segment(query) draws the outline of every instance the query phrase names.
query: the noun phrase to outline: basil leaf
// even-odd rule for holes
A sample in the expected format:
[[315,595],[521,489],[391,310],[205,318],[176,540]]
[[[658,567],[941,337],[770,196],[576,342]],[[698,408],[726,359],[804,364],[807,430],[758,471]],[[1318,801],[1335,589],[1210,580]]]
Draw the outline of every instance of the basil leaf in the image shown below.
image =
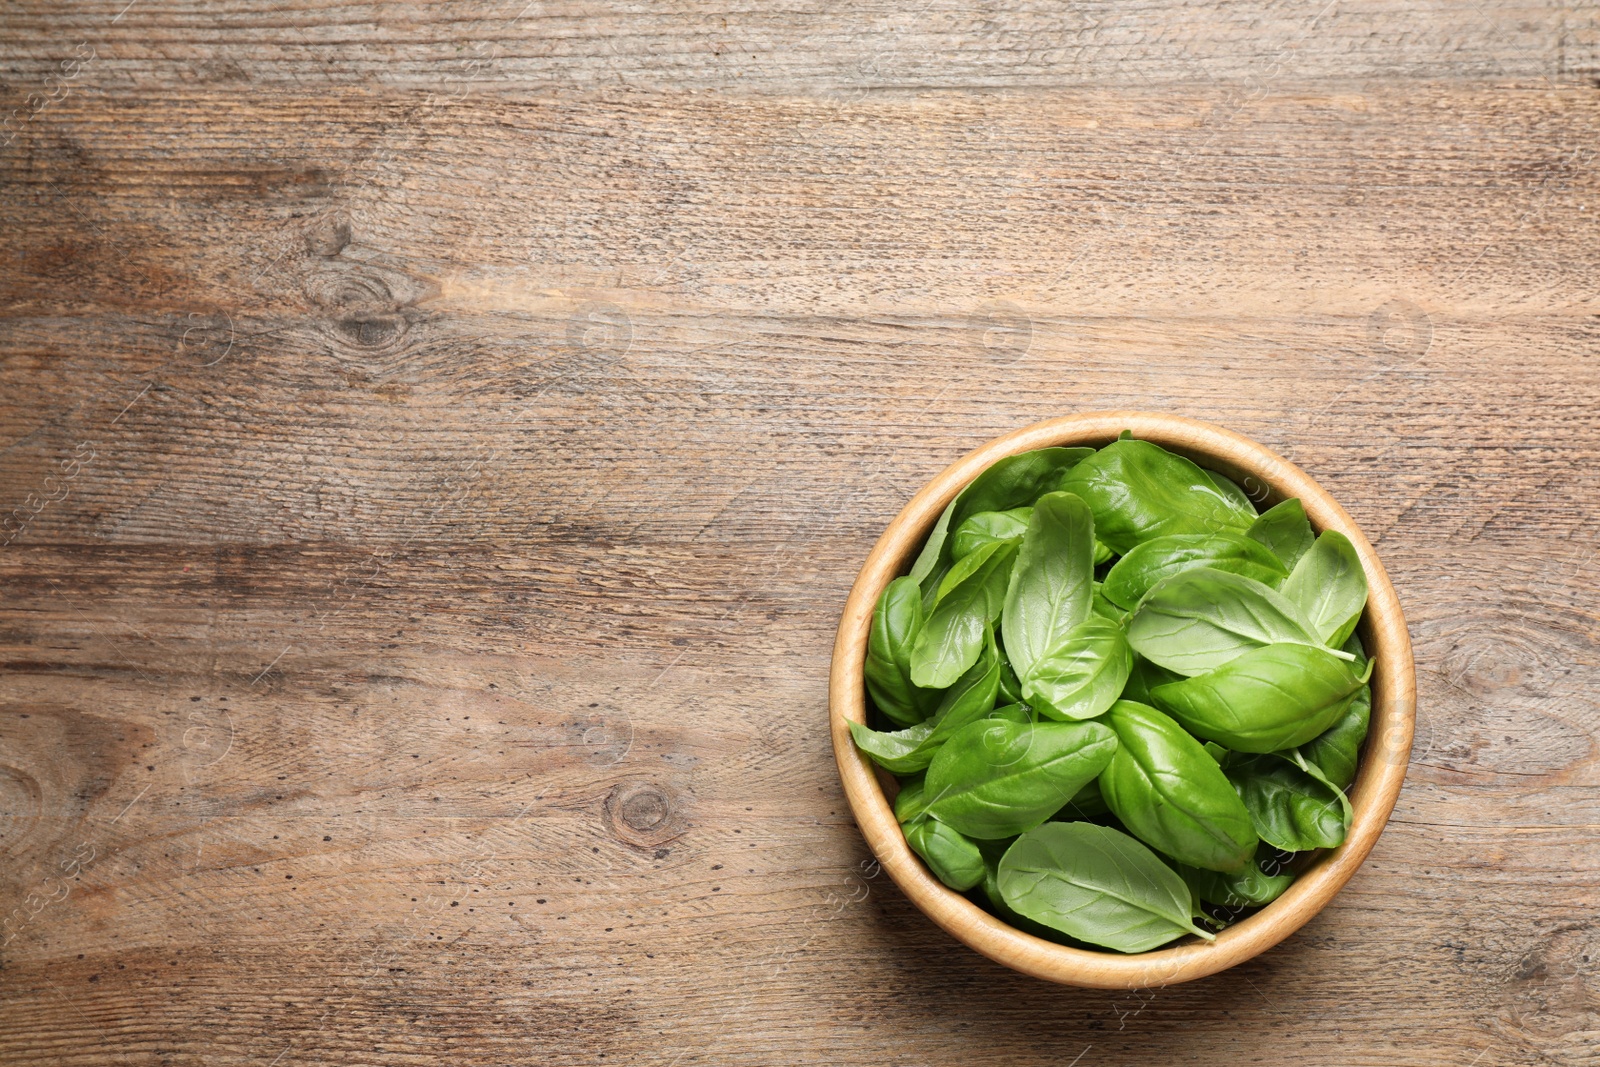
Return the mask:
[[1023,682],[1024,698],[1044,717],[1059,720],[1083,720],[1100,715],[1114,703],[1122,692],[1130,671],[1132,656],[1122,627],[1116,622],[1092,615],[1065,634],[1059,645],[1038,661]]
[[1090,819],[1111,812],[1104,800],[1096,778],[1083,786],[1053,818],[1069,821]]
[[883,768],[895,774],[906,774],[927,768],[939,747],[953,734],[965,726],[984,717],[993,709],[999,681],[999,659],[990,640],[991,652],[976,663],[944,694],[939,706],[927,720],[900,731],[882,732],[872,730],[860,723],[849,723],[852,735],[858,747]]
[[1003,839],[996,841],[979,841],[978,845],[986,864],[985,878],[982,887],[983,894],[995,914],[1014,928],[1049,941],[1092,950],[1097,947],[1068,936],[1034,921],[1014,911],[1005,901],[999,889],[998,878],[998,863],[1015,839]]
[[912,647],[910,678],[915,685],[939,690],[950,685],[978,660],[990,625],[1000,612],[1017,544],[1010,542],[989,542],[958,562],[945,578],[933,610]]
[[1263,512],[1246,531],[1246,535],[1264,545],[1276,555],[1288,570],[1292,570],[1298,561],[1313,545],[1315,537],[1300,498],[1290,498]]
[[1259,849],[1257,859],[1235,874],[1225,874],[1181,864],[1176,865],[1177,872],[1201,900],[1226,907],[1250,907],[1268,904],[1282,894],[1294,881],[1294,874],[1285,872],[1269,876],[1259,865]]
[[1255,504],[1241,486],[1225,475],[1206,468],[1201,468],[1216,488],[1234,504],[1237,509],[1253,516],[1257,510]]
[[1152,694],[1156,704],[1197,737],[1215,741],[1238,752],[1267,753],[1295,747],[1316,738],[1343,716],[1352,696],[1365,680],[1327,650],[1302,644],[1270,644],[1244,653],[1209,673],[1156,687]]
[[921,816],[926,807],[925,779],[919,775],[910,777],[903,781],[893,803],[893,810],[896,820],[903,825]]
[[1090,608],[1092,613],[1118,623],[1122,623],[1128,613],[1123,609],[1109,600],[1102,591],[1102,582],[1093,582]]
[[969,516],[986,511],[1000,511],[1031,505],[1038,496],[1051,489],[1064,472],[1094,453],[1092,448],[1043,448],[1042,449],[1002,458],[980,473],[950,503],[935,526],[909,573],[922,587],[926,596],[930,596],[953,561],[948,538]]
[[996,707],[983,718],[987,720],[997,720],[1022,724],[1030,724],[1036,721],[1029,705],[1019,702],[1015,702]]
[[1135,653],[1132,658],[1132,665],[1127,683],[1122,694],[1122,698],[1144,704],[1154,706],[1155,702],[1151,694],[1154,688],[1160,685],[1179,680],[1185,676],[1166,669]]
[[1061,478],[1057,488],[1082,497],[1093,511],[1096,534],[1114,552],[1125,554],[1142,541],[1173,534],[1204,534],[1227,530],[1244,531],[1256,518],[1253,508],[1241,508],[1229,495],[1218,489],[1214,481],[1196,464],[1149,442],[1120,438],[1076,465]]
[[987,541],[1016,539],[1023,536],[1032,514],[1031,506],[1004,511],[982,512],[973,515],[964,521],[951,540],[952,558],[957,561]]
[[1149,540],[1133,548],[1110,569],[1103,584],[1103,592],[1108,599],[1128,610],[1134,609],[1149,590],[1165,578],[1191,567],[1205,567],[1242,575],[1271,586],[1283,582],[1290,572],[1269,549],[1257,541],[1237,533],[1225,532],[1216,534],[1174,535]]
[[1064,806],[1077,791],[1103,771],[1118,743],[1111,730],[1099,723],[1047,723],[1036,725],[987,720],[964,727],[935,755],[926,777],[927,814],[974,838],[991,839],[1014,836],[1039,825]]
[[1353,656],[1353,669],[1362,674],[1368,658],[1363,644],[1360,638],[1356,633],[1352,632],[1341,646],[1341,650]]
[[1184,675],[1196,675],[1211,670],[1256,647],[1276,643],[1295,643],[1322,646],[1296,607],[1278,593],[1254,579],[1206,567],[1184,570],[1160,582],[1149,592],[1127,622],[1128,640],[1136,652],[1160,665]]
[[906,828],[905,835],[908,844],[924,861],[935,876],[946,885],[958,891],[966,891],[981,883],[985,873],[983,858],[976,845],[954,829],[933,819],[923,819]]
[[1124,952],[1143,952],[1188,933],[1212,941],[1215,936],[1194,925],[1191,916],[1191,894],[1183,880],[1144,845],[1117,830],[1088,823],[1048,823],[1022,834],[999,861],[996,879],[1004,903],[1019,914],[1077,939]]
[[997,698],[998,703],[1003,704],[1021,703],[1023,699],[1021,684],[1006,656],[1002,645],[1000,649],[1001,674]]
[[1098,781],[1107,806],[1143,842],[1184,864],[1233,873],[1244,868],[1256,851],[1257,837],[1249,815],[1222,770],[1201,745],[1170,718],[1151,707],[1125,700],[1113,704],[1104,721],[1116,732],[1118,748]]
[[1300,746],[1299,753],[1310,763],[1316,766],[1332,785],[1342,790],[1348,789],[1355,777],[1360,746],[1368,733],[1371,708],[1371,688],[1364,684],[1356,692],[1345,706],[1346,710],[1326,731]]
[[1087,618],[1092,591],[1094,534],[1093,518],[1087,505],[1072,494],[1055,492],[1039,497],[1017,553],[1005,596],[1001,630],[1008,655],[1019,678],[1028,679],[1034,663],[1057,647],[1070,629]]
[[1261,839],[1278,848],[1293,852],[1336,847],[1343,842],[1346,832],[1342,793],[1325,781],[1319,780],[1283,757],[1272,753],[1240,757],[1230,760],[1227,775],[1244,804]]
[[864,671],[867,689],[879,711],[901,726],[912,725],[925,719],[939,699],[939,692],[915,686],[910,677],[910,658],[913,645],[924,624],[921,592],[916,582],[906,576],[892,581],[880,597],[873,616]]
[[1356,550],[1347,537],[1337,531],[1328,530],[1319,535],[1311,548],[1298,562],[1281,588],[1284,596],[1296,605],[1320,641],[1332,647],[1341,646],[1354,630],[1367,601],[1368,581]]
[[1334,791],[1341,807],[1344,829],[1347,834],[1353,819],[1353,807],[1344,790],[1335,785],[1314,765],[1309,763],[1300,753],[1298,749],[1292,749],[1285,753],[1280,754],[1291,761],[1301,770],[1316,780]]

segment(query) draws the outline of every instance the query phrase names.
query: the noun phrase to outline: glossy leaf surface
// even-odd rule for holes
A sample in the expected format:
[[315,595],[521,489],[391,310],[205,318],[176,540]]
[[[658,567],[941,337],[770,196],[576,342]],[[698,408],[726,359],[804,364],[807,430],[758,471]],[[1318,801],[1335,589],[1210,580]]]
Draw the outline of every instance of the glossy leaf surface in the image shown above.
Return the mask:
[[1092,614],[1064,635],[1059,646],[1037,661],[1023,683],[1024,698],[1043,716],[1058,720],[1082,720],[1100,715],[1116,701],[1122,692],[1131,670],[1132,654],[1120,624]]
[[1249,815],[1220,767],[1193,737],[1157,709],[1129,701],[1118,701],[1104,719],[1117,735],[1118,747],[1098,782],[1107,806],[1137,838],[1165,854],[1190,865],[1226,872],[1240,871],[1254,854],[1258,840]]
[[1291,852],[1335,847],[1343,842],[1347,829],[1345,800],[1339,790],[1278,755],[1265,754],[1230,758],[1226,772],[1249,813],[1259,837],[1275,847]]
[[894,774],[907,774],[927,768],[937,750],[953,734],[968,724],[982,718],[993,710],[999,682],[999,660],[996,652],[991,651],[963,675],[944,695],[938,708],[927,720],[900,731],[890,732],[875,731],[862,724],[851,722],[850,729],[857,746],[878,764]]
[[1266,585],[1244,576],[1201,566],[1180,572],[1154,586],[1127,623],[1129,641],[1135,652],[1161,666],[1189,677],[1216,669],[1245,652],[1272,643],[1297,643],[1322,646],[1294,605]]
[[1106,598],[1128,610],[1134,610],[1144,596],[1159,582],[1181,571],[1194,567],[1206,567],[1239,574],[1271,586],[1282,582],[1290,573],[1275,554],[1258,541],[1233,531],[1218,534],[1174,535],[1144,542],[1128,552],[1108,572],[1102,588]]
[[1208,534],[1226,530],[1243,531],[1257,519],[1253,509],[1241,508],[1230,495],[1219,489],[1213,479],[1194,463],[1149,442],[1120,438],[1073,467],[1059,482],[1058,488],[1083,498],[1094,513],[1096,536],[1114,551],[1123,555],[1141,542],[1170,534]]
[[976,844],[954,829],[931,818],[923,818],[905,828],[906,843],[924,860],[932,873],[943,883],[956,891],[965,891],[982,883],[985,873],[985,864]]
[[912,682],[910,674],[911,651],[924,623],[921,591],[914,580],[904,576],[890,583],[881,596],[874,612],[869,636],[865,672],[866,685],[875,705],[886,717],[902,726],[912,725],[925,719],[940,698],[938,692],[923,689]]
[[1001,630],[1009,659],[1019,678],[1026,679],[1036,661],[1060,646],[1067,632],[1087,617],[1092,593],[1094,535],[1093,518],[1086,503],[1069,493],[1050,493],[1038,498],[1015,558],[1005,595]]
[[1341,646],[1353,631],[1365,606],[1368,595],[1368,582],[1356,550],[1347,537],[1337,531],[1328,530],[1319,535],[1310,550],[1300,559],[1282,587],[1283,595],[1296,606],[1320,641],[1332,647]]
[[1323,733],[1345,713],[1348,702],[1365,680],[1350,670],[1350,665],[1324,649],[1304,644],[1272,644],[1249,650],[1209,673],[1156,687],[1152,694],[1155,704],[1198,738],[1214,741],[1234,751],[1256,753],[1274,752],[1303,744]]
[[1022,835],[1008,849],[998,865],[997,884],[1004,901],[1017,913],[1080,940],[1125,952],[1147,951],[1189,933],[1210,940],[1214,936],[1194,925],[1190,908],[1191,894],[1183,879],[1142,843],[1114,829],[1083,822],[1049,822]]
[[1312,546],[1315,536],[1299,498],[1291,498],[1277,504],[1260,515],[1246,531],[1246,535],[1262,544],[1275,554],[1288,570],[1292,570],[1298,561]]
[[1014,542],[989,542],[959,561],[947,576],[933,610],[912,647],[910,676],[913,684],[924,688],[941,689],[950,685],[977,661],[990,626],[1000,613],[1016,547]]
[[926,776],[927,813],[974,838],[991,839],[1015,836],[1044,822],[1105,768],[1118,744],[1111,730],[1100,723],[1058,723],[1020,724],[997,720],[986,720],[962,728],[934,758]]

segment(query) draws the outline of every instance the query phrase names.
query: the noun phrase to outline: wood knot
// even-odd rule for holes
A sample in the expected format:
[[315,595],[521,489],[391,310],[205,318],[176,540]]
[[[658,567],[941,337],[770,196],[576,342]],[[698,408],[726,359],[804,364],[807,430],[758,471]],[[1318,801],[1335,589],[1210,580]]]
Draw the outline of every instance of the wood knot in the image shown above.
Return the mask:
[[[404,281],[396,282],[381,271],[364,264],[349,264],[339,260],[307,278],[304,288],[310,300],[327,314],[322,330],[337,352],[364,355],[397,348],[410,330],[410,318],[404,310],[416,295],[404,292]],[[397,295],[397,283],[402,291]]]
[[330,328],[341,341],[356,348],[367,349],[382,349],[391,347],[398,343],[410,327],[404,317],[396,315],[358,313],[330,322]]
[[20,768],[0,763],[0,850],[13,856],[19,855],[18,847],[22,839],[41,822],[43,792],[38,782],[31,774]]
[[305,242],[308,253],[325,258],[331,258],[337,256],[351,243],[352,231],[348,220],[330,217],[317,220],[309,226],[305,232]]
[[604,804],[604,818],[611,833],[625,843],[643,851],[655,851],[682,835],[688,828],[682,798],[669,787],[653,781],[642,779],[630,779],[617,784],[608,795]]

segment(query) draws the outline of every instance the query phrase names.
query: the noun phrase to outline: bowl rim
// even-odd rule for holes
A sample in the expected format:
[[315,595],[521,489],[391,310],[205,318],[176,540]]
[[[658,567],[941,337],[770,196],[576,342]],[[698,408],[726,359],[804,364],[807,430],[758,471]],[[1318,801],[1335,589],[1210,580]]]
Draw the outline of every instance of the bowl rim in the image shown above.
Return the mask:
[[[868,555],[848,595],[836,637],[829,682],[829,721],[836,760],[851,811],[877,860],[912,902],[951,935],[994,961],[1036,977],[1068,985],[1113,989],[1146,988],[1193,980],[1230,968],[1281,942],[1317,914],[1360,867],[1383,830],[1403,784],[1415,727],[1415,678],[1411,645],[1400,603],[1372,545],[1348,513],[1303,470],[1250,438],[1201,420],[1161,413],[1116,410],[1084,413],[1042,421],[991,440],[958,459],[921,488],[890,523]],[[1373,660],[1371,721],[1350,795],[1354,818],[1344,843],[1317,856],[1281,897],[1251,916],[1221,931],[1214,942],[1191,940],[1140,954],[1078,949],[1035,937],[1007,924],[934,878],[907,845],[874,766],[853,744],[848,723],[867,721],[864,664],[872,611],[890,580],[905,573],[940,514],[962,487],[1001,457],[1045,447],[1107,444],[1125,430],[1233,478],[1259,503],[1299,496],[1315,530],[1338,529],[1352,541],[1367,574],[1370,599],[1358,630]]]

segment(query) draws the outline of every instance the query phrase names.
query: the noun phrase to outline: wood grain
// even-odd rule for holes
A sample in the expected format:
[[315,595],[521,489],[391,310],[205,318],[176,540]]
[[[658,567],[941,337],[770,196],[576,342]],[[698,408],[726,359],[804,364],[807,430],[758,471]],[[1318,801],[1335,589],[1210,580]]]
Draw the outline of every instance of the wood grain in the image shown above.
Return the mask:
[[[1600,38],[1592,5],[956,4],[727,9],[704,5],[43,4],[27,0],[3,15],[0,310],[0,1059],[8,1064],[1031,1063],[1595,1064],[1600,1018],[1596,743],[1600,685],[1599,253]],[[977,443],[1044,417],[1109,407],[1171,410],[1237,429],[1307,469],[1374,539],[1409,619],[1419,670],[1418,744],[1393,819],[1367,864],[1319,917],[1280,946],[1227,974],[1151,994],[1060,990],[1002,969],[948,939],[877,872],[843,802],[825,727],[828,652],[849,585],[872,544],[916,488]]]

